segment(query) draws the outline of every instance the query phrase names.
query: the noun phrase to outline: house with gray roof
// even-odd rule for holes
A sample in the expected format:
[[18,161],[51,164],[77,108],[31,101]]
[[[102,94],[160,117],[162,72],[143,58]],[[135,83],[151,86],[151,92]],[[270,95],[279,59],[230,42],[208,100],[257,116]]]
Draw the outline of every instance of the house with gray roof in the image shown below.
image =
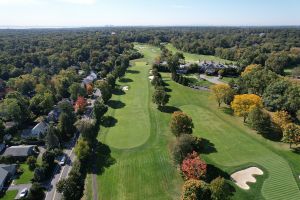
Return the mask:
[[6,148],[2,155],[0,156],[9,156],[13,157],[18,160],[22,160],[20,161],[26,160],[26,158],[32,155],[35,155],[36,153],[34,149],[35,146],[33,145],[21,145],[17,146],[13,146]]
[[8,165],[4,164],[0,164],[0,190],[1,192],[4,188],[6,183],[11,180],[13,176],[14,176],[16,172],[17,166],[16,164],[12,164]]
[[23,131],[22,130],[21,137],[24,138],[39,138],[44,135],[45,135],[45,134],[48,130],[49,126],[47,122],[41,121],[32,128],[31,129],[27,129]]

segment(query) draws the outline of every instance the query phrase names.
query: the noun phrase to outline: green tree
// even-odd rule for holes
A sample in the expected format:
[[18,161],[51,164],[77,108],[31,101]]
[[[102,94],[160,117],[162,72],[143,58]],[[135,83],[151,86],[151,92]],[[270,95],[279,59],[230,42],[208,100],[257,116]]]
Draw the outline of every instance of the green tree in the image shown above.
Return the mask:
[[173,134],[177,137],[184,134],[192,134],[192,133],[194,126],[192,120],[193,119],[186,114],[182,112],[178,111],[177,111],[173,113],[172,116],[170,124],[170,128]]
[[108,108],[104,103],[102,99],[97,99],[94,104],[93,112],[93,116],[96,120],[98,124],[102,119],[102,118],[104,115],[108,110]]
[[95,121],[90,119],[80,119],[82,120],[78,120],[75,124],[75,126],[79,132],[80,132],[82,137],[90,143],[91,143],[95,140],[97,133],[95,126]]
[[28,195],[26,198],[28,200],[40,200],[45,198],[45,194],[44,189],[41,185],[42,184],[37,183],[33,183],[31,187],[30,188]]
[[32,171],[36,168],[36,164],[37,160],[36,157],[32,156],[29,156],[26,161],[27,165],[28,165],[30,170]]
[[159,90],[155,90],[155,92],[153,94],[152,99],[153,103],[157,104],[158,108],[165,106],[168,102],[169,101],[169,97],[168,95],[164,90],[160,89]]
[[270,132],[272,125],[271,118],[269,114],[265,112],[261,109],[258,107],[256,107],[252,110],[251,110],[248,116],[248,122],[252,128],[256,130],[260,133],[266,133]]
[[272,53],[266,61],[265,64],[266,67],[276,73],[279,74],[283,75],[284,73],[284,68],[287,67],[288,67],[289,61],[289,57],[287,53],[283,52],[280,52],[276,53]]
[[47,149],[50,150],[54,149],[60,146],[59,140],[57,136],[58,134],[58,132],[56,128],[53,124],[50,124],[49,128],[45,137],[45,141]]
[[211,192],[211,199],[214,200],[224,200],[229,199],[229,192],[224,178],[218,177],[212,181],[209,186],[209,188]]
[[95,87],[99,89],[100,89],[102,96],[102,100],[103,98],[104,103],[107,103],[112,96],[112,91],[111,87],[108,83],[107,81],[102,80],[98,80],[97,82],[96,80]]
[[74,150],[77,157],[80,161],[84,161],[87,160],[91,153],[91,148],[90,150],[89,144],[85,139],[81,138],[80,138],[77,143],[75,147],[75,150]]
[[68,91],[70,94],[72,99],[75,100],[80,96],[84,97],[86,95],[86,91],[85,88],[81,87],[81,84],[77,83],[73,83],[69,88]]

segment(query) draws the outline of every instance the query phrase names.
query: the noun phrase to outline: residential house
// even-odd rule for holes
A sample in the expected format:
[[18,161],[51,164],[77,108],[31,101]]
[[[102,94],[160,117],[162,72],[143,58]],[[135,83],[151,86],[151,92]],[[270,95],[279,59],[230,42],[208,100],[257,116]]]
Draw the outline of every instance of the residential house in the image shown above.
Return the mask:
[[1,192],[4,188],[6,183],[10,181],[15,174],[16,173],[17,165],[15,164],[5,165],[7,164],[0,164],[0,190]]
[[206,62],[208,61],[202,61],[204,62],[199,62],[198,67],[199,65],[199,72],[201,73],[205,73],[210,75],[214,75],[218,73],[218,71],[223,69],[224,70],[236,70],[237,68],[237,66],[231,65],[227,65],[219,63],[217,63],[212,61]]
[[102,97],[102,94],[100,89],[96,88],[93,93],[93,97],[95,98],[99,98]]
[[93,83],[97,78],[97,74],[96,73],[92,71],[90,74],[91,75],[89,75],[83,79],[82,84],[82,86],[86,86],[85,85]]
[[26,158],[32,155],[38,154],[37,153],[34,148],[36,146],[32,145],[20,145],[18,146],[13,146],[6,148],[2,155],[3,156],[9,156],[13,157],[18,160],[22,161],[26,160]]
[[47,132],[49,127],[48,123],[44,122],[46,121],[42,121],[37,124],[31,129],[27,129],[22,132],[21,135],[22,138],[38,138],[42,136]]
[[49,122],[58,122],[60,113],[61,113],[60,109],[56,106],[54,106],[53,110],[52,110],[48,113],[47,120]]
[[6,147],[7,146],[3,143],[0,143],[0,154],[3,152]]

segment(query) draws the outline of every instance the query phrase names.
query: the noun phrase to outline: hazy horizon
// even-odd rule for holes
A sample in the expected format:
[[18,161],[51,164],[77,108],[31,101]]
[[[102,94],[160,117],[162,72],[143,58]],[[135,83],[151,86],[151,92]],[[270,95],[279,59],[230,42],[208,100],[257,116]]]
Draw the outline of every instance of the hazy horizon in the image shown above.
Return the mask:
[[208,1],[198,0],[167,0],[163,1],[155,0],[151,1],[125,0],[58,0],[0,0],[0,28],[7,27],[7,28],[20,27],[67,28],[115,26],[300,26],[300,18],[297,14],[300,6],[300,1],[294,0],[288,0],[284,1],[276,0],[267,0],[261,1],[257,0],[253,0],[249,2],[243,2],[236,0],[214,0]]

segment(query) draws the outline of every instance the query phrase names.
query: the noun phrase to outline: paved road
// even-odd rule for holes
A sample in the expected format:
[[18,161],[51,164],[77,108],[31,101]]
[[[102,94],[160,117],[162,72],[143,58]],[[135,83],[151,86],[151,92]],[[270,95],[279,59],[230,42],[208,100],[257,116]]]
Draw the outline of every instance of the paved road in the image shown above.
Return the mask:
[[219,77],[214,77],[210,78],[203,74],[200,74],[200,78],[204,79],[214,84],[222,84],[225,82],[220,81]]
[[63,166],[62,167],[58,165],[54,171],[54,176],[52,180],[46,184],[46,188],[48,188],[48,191],[47,189],[45,200],[60,200],[61,198],[61,194],[57,192],[56,188],[56,184],[62,179],[67,178],[68,174],[70,171],[72,167],[72,163],[74,162],[75,158],[74,147],[78,138],[78,134],[66,147],[64,151],[64,152],[67,156],[66,164]]

